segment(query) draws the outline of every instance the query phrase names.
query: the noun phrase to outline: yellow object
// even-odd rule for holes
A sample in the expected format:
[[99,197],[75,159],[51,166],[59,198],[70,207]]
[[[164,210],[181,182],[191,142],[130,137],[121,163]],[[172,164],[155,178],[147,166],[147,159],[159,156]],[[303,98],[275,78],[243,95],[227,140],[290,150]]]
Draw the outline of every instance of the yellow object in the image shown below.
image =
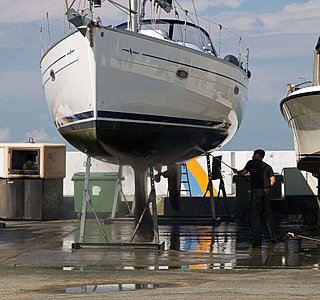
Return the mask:
[[[196,180],[203,194],[206,192],[208,184],[208,176],[199,163],[198,164],[197,158],[194,158],[192,159],[186,163],[188,169]],[[213,185],[213,191],[215,197],[217,194],[217,190],[216,190]]]

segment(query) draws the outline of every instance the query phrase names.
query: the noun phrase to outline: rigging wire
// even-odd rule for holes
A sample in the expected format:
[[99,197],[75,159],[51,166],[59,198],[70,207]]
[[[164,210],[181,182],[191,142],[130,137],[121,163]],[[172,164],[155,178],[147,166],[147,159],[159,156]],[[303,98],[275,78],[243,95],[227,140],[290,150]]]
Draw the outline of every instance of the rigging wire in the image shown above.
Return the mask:
[[205,43],[203,35],[202,36],[200,29],[199,31],[200,24],[199,26],[199,21],[198,16],[195,5],[194,0],[192,0],[194,10],[197,22],[198,30],[200,39],[202,42],[204,48],[205,44]]
[[55,0],[53,4],[51,6],[47,11],[47,13],[54,7],[58,0]]
[[[213,21],[211,21],[211,19],[206,18],[200,15],[198,15],[198,18],[204,21],[209,22],[209,24],[212,24],[222,28],[229,33],[236,37],[240,39],[241,37],[241,36],[232,31],[226,27],[225,27],[220,24]],[[193,15],[195,14],[189,12],[188,15],[189,15],[189,19],[192,23],[196,25],[196,24],[190,16],[190,14]],[[183,7],[179,4],[178,0],[174,0],[174,2],[176,2],[178,6],[182,11],[184,10]],[[211,15],[210,16],[211,18]],[[210,29],[210,26],[209,27]]]
[[211,35],[211,28],[210,24],[211,20],[211,0],[209,0],[209,30],[208,31],[210,37]]
[[112,0],[104,0],[107,1],[111,4],[113,5],[120,10],[125,14],[128,16],[130,15],[129,9],[128,8],[123,6],[123,5]]
[[[210,37],[212,29],[210,25],[214,25],[219,28],[220,36],[222,31],[228,32],[230,34],[238,38],[242,46],[248,48],[246,44],[240,36],[229,29],[213,21],[212,22],[211,9],[211,0],[209,0],[209,19],[203,16],[197,14],[195,6],[195,2],[196,1],[192,0],[193,7],[195,13],[189,12],[186,14],[186,18],[192,23],[198,27],[200,27],[200,22],[201,20],[209,23],[209,29],[208,32]],[[157,17],[157,11],[154,3],[150,0],[150,6],[151,18],[152,22],[151,25],[151,29],[155,29],[156,19],[161,17],[161,9]],[[114,0],[102,0],[102,2],[108,2],[128,16],[129,16],[131,10],[119,3]],[[179,19],[179,10],[185,11],[181,5],[178,0],[173,0],[173,4],[172,2],[174,17],[175,19]],[[54,0],[52,4],[48,10],[48,12],[51,11],[58,1],[59,0]],[[78,11],[80,8],[82,3],[86,4],[84,3],[88,0],[78,0]],[[205,44],[204,39],[200,32],[200,36],[203,44]],[[73,5],[76,0],[73,1],[70,7]],[[223,44],[225,48],[230,46]],[[138,0],[140,6],[141,4],[141,0]],[[142,10],[139,6],[138,11]],[[196,16],[194,21],[193,16]],[[220,39],[219,44],[222,43]],[[131,12],[134,13],[139,13],[137,12]],[[236,50],[233,48],[234,52]]]

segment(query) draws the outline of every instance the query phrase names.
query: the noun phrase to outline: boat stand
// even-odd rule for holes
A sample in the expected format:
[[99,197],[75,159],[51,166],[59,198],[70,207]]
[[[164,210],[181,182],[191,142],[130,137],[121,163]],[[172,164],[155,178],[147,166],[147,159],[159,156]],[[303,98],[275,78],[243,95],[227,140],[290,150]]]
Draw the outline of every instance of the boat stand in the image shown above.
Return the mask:
[[195,213],[195,215],[196,217],[202,204],[205,198],[207,193],[209,192],[210,198],[211,209],[212,219],[212,225],[214,226],[218,226],[222,223],[221,222],[220,218],[217,218],[216,213],[216,208],[214,198],[213,188],[212,179],[212,171],[211,166],[210,155],[208,152],[206,155],[207,165],[208,183],[207,187],[200,204],[199,205]]
[[[109,242],[105,232],[97,215],[93,205],[91,201],[89,190],[89,182],[91,162],[91,157],[87,156],[86,166],[86,170],[84,186],[82,207],[80,225],[80,232],[79,241],[76,243],[72,243],[72,249],[78,249],[88,247],[104,247],[108,248],[113,247],[122,247],[159,249],[164,250],[164,242],[160,243],[159,238],[158,222],[156,202],[156,196],[154,178],[154,166],[153,162],[150,162],[149,166],[151,189],[146,205],[143,211],[132,235],[130,242]],[[88,243],[84,242],[86,220],[87,206],[88,202],[89,203],[96,219],[100,229],[106,241],[102,243],[94,243],[92,242]],[[141,223],[143,217],[150,204],[152,205],[153,233],[154,231],[154,242],[133,242],[133,240]]]
[[87,209],[87,205],[90,204],[91,208],[96,219],[99,227],[106,241],[108,241],[106,234],[97,215],[93,205],[91,199],[89,191],[89,184],[90,172],[91,162],[91,158],[88,154],[87,159],[85,164],[86,168],[84,185],[83,196],[82,208],[81,212],[80,227],[79,239],[78,243],[72,243],[72,247],[73,249],[77,249],[81,247],[81,245],[85,245],[84,240],[86,221]]

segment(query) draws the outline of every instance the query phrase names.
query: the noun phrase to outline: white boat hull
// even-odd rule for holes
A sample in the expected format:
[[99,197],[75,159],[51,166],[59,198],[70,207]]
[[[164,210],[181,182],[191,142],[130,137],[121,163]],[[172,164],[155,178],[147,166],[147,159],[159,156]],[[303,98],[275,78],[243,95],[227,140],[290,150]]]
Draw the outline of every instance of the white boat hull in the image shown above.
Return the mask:
[[282,100],[280,105],[283,116],[288,123],[288,125],[292,132],[294,137],[294,142],[298,168],[312,173],[318,176],[320,173],[320,97],[320,86],[313,86],[311,87],[304,88],[292,93]]
[[[130,165],[143,162],[152,156],[156,164],[165,165],[183,161],[220,147],[229,141],[235,134],[241,122],[247,100],[247,87],[248,79],[244,70],[228,62],[205,53],[175,44],[171,41],[158,39],[127,31],[108,28],[93,27],[93,31],[88,30],[85,38],[79,31],[68,36],[49,49],[40,62],[43,87],[50,112],[57,128],[66,140],[79,150],[99,159]],[[188,74],[187,78],[178,78],[177,73],[178,69]]]

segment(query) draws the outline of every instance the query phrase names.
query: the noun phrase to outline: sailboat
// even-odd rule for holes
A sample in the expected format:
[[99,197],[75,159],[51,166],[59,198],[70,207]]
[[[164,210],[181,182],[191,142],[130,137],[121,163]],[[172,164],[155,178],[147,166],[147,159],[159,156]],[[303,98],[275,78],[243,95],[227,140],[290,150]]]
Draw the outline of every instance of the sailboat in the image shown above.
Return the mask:
[[[48,49],[42,56],[40,64],[43,89],[50,113],[59,132],[74,147],[92,157],[113,163],[132,166],[135,174],[135,215],[138,216],[145,205],[147,171],[151,161],[160,174],[168,178],[170,198],[175,209],[179,209],[180,163],[219,148],[228,142],[237,132],[243,117],[247,100],[250,72],[248,68],[249,53],[234,55],[227,55],[223,58],[215,48],[207,31],[197,22],[198,18],[190,18],[191,13],[187,10],[177,11],[180,7],[179,1],[165,0],[151,0],[154,10],[174,14],[173,18],[145,18],[147,0],[130,0],[127,8],[113,0],[105,1],[128,13],[128,20],[120,25],[112,26],[104,26],[101,19],[95,16],[96,8],[102,6],[101,1],[88,0],[86,8],[76,9],[68,5],[66,14],[69,22],[74,25],[75,29]],[[161,167],[166,167],[168,171],[162,172]]]
[[315,177],[320,178],[320,144],[319,140],[320,134],[320,37],[314,49],[314,69],[313,82],[309,81],[304,81],[295,85],[288,83],[286,96],[282,100],[280,104],[280,108],[284,118],[287,122],[293,134],[297,163],[297,167],[302,170],[312,173]]

